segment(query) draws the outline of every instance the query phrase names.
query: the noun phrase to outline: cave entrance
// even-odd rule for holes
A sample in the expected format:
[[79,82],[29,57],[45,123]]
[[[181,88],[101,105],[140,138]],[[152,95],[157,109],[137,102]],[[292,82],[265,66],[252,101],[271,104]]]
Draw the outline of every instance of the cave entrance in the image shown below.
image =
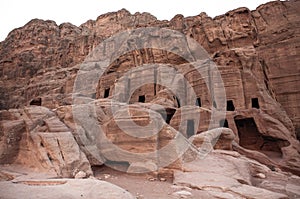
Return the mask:
[[281,158],[282,156],[281,147],[289,146],[289,142],[278,138],[274,138],[270,136],[266,136],[261,134],[258,129],[256,124],[253,118],[237,119],[235,118],[234,120],[238,130],[239,140],[240,138],[239,144],[243,147],[247,149],[259,151],[265,154],[269,157],[274,159],[277,158]]
[[202,107],[200,106],[202,106],[201,102],[201,98],[199,96],[196,100],[196,106]]
[[111,88],[106,88],[104,92],[104,98],[105,98],[109,97],[110,89]]
[[259,103],[259,102],[258,98],[252,98],[251,100],[252,108],[260,109],[258,108],[260,108]]
[[227,106],[226,110],[229,111],[234,111],[235,109],[234,105],[232,100],[228,100],[227,102]]
[[145,101],[145,95],[141,95],[140,97],[139,95],[138,102],[144,103]]
[[194,120],[187,120],[187,132],[186,130],[187,138],[188,138],[194,135],[195,135]]
[[167,114],[166,121],[167,124],[170,124],[170,122],[176,111],[176,109],[167,108],[166,110]]
[[42,99],[40,98],[35,98],[37,99],[33,99],[30,103],[30,105],[32,105],[41,106],[42,104]]
[[235,123],[237,127],[238,131],[239,139],[240,139],[239,143],[242,147],[253,150],[260,150],[260,146],[263,144],[263,140],[261,135],[257,128],[256,124],[253,118],[248,118],[244,119],[235,119]]

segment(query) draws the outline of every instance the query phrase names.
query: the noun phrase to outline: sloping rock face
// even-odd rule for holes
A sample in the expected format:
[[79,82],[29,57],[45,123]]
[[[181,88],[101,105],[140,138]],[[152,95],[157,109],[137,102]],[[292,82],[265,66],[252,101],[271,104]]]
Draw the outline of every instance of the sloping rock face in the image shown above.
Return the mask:
[[12,109],[8,111],[0,111],[1,119],[0,126],[3,134],[0,139],[0,160],[1,164],[13,164],[24,165],[29,168],[35,168],[43,172],[47,172],[55,176],[64,177],[74,177],[80,171],[85,172],[86,176],[92,175],[90,164],[86,156],[81,150],[73,136],[72,130],[59,120],[55,113],[44,107],[37,106],[34,106],[23,109]]
[[174,177],[174,184],[188,187],[205,191],[210,194],[212,198],[297,198],[299,193],[296,189],[299,189],[299,182],[300,178],[298,176],[286,175],[280,172],[274,172],[264,165],[257,162],[241,156],[238,153],[230,151],[216,150],[203,159],[184,164],[185,172],[180,171],[176,171]]
[[[232,130],[227,128],[217,128],[190,137],[189,141],[179,132],[166,123],[160,113],[156,112],[152,104],[133,104],[128,106],[124,103],[114,102],[109,99],[94,100],[80,108],[83,112],[82,117],[92,117],[96,122],[98,127],[104,129],[104,136],[116,146],[125,150],[123,151],[110,147],[102,136],[96,144],[91,138],[92,134],[88,132],[88,128],[83,122],[75,124],[71,106],[62,106],[52,111],[44,107],[38,106],[32,106],[21,109],[11,109],[7,111],[1,111],[1,116],[10,119],[1,121],[1,127],[6,133],[0,137],[1,144],[0,153],[1,162],[0,169],[0,186],[3,190],[0,195],[5,198],[14,198],[18,197],[29,198],[33,195],[37,197],[42,193],[44,198],[58,197],[87,198],[133,198],[129,193],[115,186],[91,177],[87,179],[54,179],[52,178],[65,177],[85,178],[91,175],[91,165],[100,165],[104,162],[109,166],[113,167],[113,163],[127,163],[122,170],[133,173],[141,173],[158,170],[157,176],[166,176],[172,174],[174,179],[173,183],[188,190],[193,190],[195,197],[230,198],[300,198],[299,187],[300,177],[281,171],[278,167],[280,163],[273,162],[261,153],[248,150],[246,154],[250,159],[240,154],[240,152],[231,151],[233,147],[237,147],[234,141],[234,134]],[[162,124],[159,133],[145,139],[130,136],[121,130],[117,123],[128,124],[130,118],[139,125],[144,125],[154,121]],[[119,108],[114,119],[110,109],[111,103]],[[180,145],[169,143],[181,137],[184,142],[176,142]],[[215,150],[203,157],[204,150],[211,150],[214,146]],[[154,152],[154,156],[138,155],[146,152]],[[121,126],[132,130],[139,134],[133,126]],[[263,159],[263,164],[253,160],[258,157]],[[170,148],[164,153],[161,149],[166,146]],[[238,145],[239,150],[246,150]],[[93,115],[91,106],[95,111]],[[149,119],[151,114],[154,119]],[[133,153],[133,155],[124,151]],[[163,166],[163,170],[159,171]],[[30,197],[27,193],[31,193]]]

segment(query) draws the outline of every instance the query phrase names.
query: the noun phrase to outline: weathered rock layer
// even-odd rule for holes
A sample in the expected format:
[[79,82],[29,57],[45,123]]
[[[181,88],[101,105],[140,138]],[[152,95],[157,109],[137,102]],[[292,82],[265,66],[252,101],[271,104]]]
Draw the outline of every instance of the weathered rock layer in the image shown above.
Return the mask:
[[[0,73],[1,79],[0,90],[1,94],[0,103],[1,109],[17,108],[25,105],[29,105],[32,100],[41,98],[41,105],[51,108],[71,103],[70,95],[78,66],[91,51],[102,41],[112,35],[123,30],[132,29],[140,27],[163,27],[179,31],[195,39],[210,53],[217,64],[226,68],[223,77],[230,87],[227,94],[233,100],[236,107],[249,106],[251,98],[240,99],[239,94],[243,93],[242,82],[248,81],[245,78],[236,79],[243,67],[247,67],[253,70],[260,70],[262,76],[258,79],[264,84],[270,96],[280,103],[292,121],[298,133],[300,125],[299,116],[299,105],[296,101],[300,98],[298,89],[299,79],[299,58],[297,51],[299,44],[299,1],[293,1],[283,2],[277,1],[262,5],[252,12],[246,8],[237,9],[212,19],[202,12],[199,16],[185,18],[179,14],[169,21],[160,21],[148,13],[137,13],[133,15],[124,10],[99,16],[96,21],[90,20],[78,27],[68,23],[57,26],[55,22],[35,19],[31,21],[23,27],[13,30],[0,45]],[[162,52],[155,50],[145,50],[146,53],[124,56],[114,63],[110,70],[114,72],[121,70],[131,65],[139,65],[146,62],[171,63],[181,64],[182,60],[169,58]]]
[[[259,6],[254,12],[242,7],[212,19],[203,13],[193,17],[184,17],[178,14],[170,21],[160,21],[148,13],[129,14],[125,9],[99,16],[96,20],[90,20],[78,27],[68,23],[58,25],[54,22],[35,19],[20,28],[13,30],[0,45],[0,165],[13,164],[50,173],[57,177],[67,177],[84,178],[92,175],[92,166],[105,165],[122,167],[123,171],[138,173],[158,170],[159,175],[175,170],[176,183],[200,189],[215,187],[222,190],[227,182],[231,182],[229,189],[231,193],[228,197],[246,196],[252,198],[270,194],[275,198],[300,195],[297,191],[299,179],[291,174],[282,172],[280,169],[300,175],[300,146],[299,142],[300,118],[299,90],[300,76],[298,48],[300,41],[300,1],[275,1]],[[179,54],[156,48],[148,48],[146,44],[139,49],[129,51],[117,57],[113,57],[123,48],[128,49],[138,44],[139,27],[155,27],[178,31],[185,36],[181,41],[177,34],[159,34],[155,31],[150,34],[149,43],[160,37]],[[205,162],[197,158],[206,156],[213,148],[219,151],[208,156],[209,164],[222,160],[229,170],[234,170],[241,162],[245,167],[244,173],[225,173],[220,182],[216,184],[212,178],[215,174],[211,169],[203,167],[195,169],[196,165],[201,165]],[[116,51],[103,75],[94,81],[100,61],[98,57],[93,56],[95,51],[102,56]],[[224,116],[211,119],[215,112],[222,112],[217,94],[221,93],[221,86],[224,86],[226,107]],[[114,40],[105,40],[115,34],[134,29],[129,36],[130,40],[124,43]],[[209,54],[197,60],[198,50],[189,42],[191,38],[201,45]],[[292,187],[275,189],[272,185],[281,186],[277,176],[282,176]],[[194,175],[199,175],[199,172],[210,172],[209,181],[195,180]],[[211,70],[211,60],[215,63],[223,81],[217,81],[215,72]],[[190,60],[184,59],[179,55],[187,48],[190,54]],[[264,184],[266,176],[275,180],[269,186]],[[219,190],[207,190],[214,196],[221,194]],[[200,63],[201,74],[193,66]],[[168,65],[168,69],[159,68],[160,64]],[[167,85],[160,85],[167,78]],[[221,150],[234,150],[237,152],[226,152]],[[143,83],[153,79],[154,83]],[[180,171],[190,171],[186,175]],[[127,97],[128,101],[121,101]],[[175,89],[170,91],[169,86]]]

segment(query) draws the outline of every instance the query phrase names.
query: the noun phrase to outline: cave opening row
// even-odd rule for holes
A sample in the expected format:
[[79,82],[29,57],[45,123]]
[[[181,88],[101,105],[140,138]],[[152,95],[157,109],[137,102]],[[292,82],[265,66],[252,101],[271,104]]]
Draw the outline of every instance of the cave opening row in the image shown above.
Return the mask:
[[[227,100],[226,105],[226,111],[235,111],[235,107],[233,101],[234,100]],[[258,98],[251,98],[251,108],[255,108],[258,109],[260,108],[259,103],[259,102]],[[215,101],[214,102],[213,104],[216,109],[217,107]]]
[[[235,111],[235,108],[233,100],[227,100],[226,105],[226,111]],[[258,98],[251,98],[251,107],[254,108],[259,109],[260,107]],[[146,101],[146,96],[144,95],[139,95],[138,98],[138,102],[143,103],[147,102]],[[105,90],[104,88],[104,93],[103,98],[108,98],[110,94],[110,88],[106,88]],[[200,97],[197,97],[195,103],[196,106],[201,107],[202,107],[202,102]],[[173,97],[176,101],[178,108],[180,108],[180,101],[177,96],[173,96]],[[213,101],[213,105],[216,109],[217,107],[216,101]]]

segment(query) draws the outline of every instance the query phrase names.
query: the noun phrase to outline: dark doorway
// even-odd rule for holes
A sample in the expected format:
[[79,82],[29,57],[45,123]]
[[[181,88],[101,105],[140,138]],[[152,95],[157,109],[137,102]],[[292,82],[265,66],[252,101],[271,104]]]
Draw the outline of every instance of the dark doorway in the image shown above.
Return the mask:
[[299,141],[300,141],[300,128],[296,128],[295,131],[296,129],[296,136]]
[[195,135],[194,120],[187,120],[187,130],[186,135],[187,133],[187,138],[191,137],[191,136]]
[[220,123],[220,127],[224,127],[229,128],[228,122],[227,119],[222,119],[221,121],[220,119],[219,125]]
[[165,120],[167,124],[170,124],[170,120],[172,119],[173,115],[174,114],[167,114],[166,120]]
[[142,96],[139,96],[138,102],[144,103],[145,101],[145,95],[140,95]]
[[104,98],[105,98],[109,97],[110,89],[111,88],[106,88],[104,92]]
[[242,147],[253,150],[259,150],[261,145],[263,144],[263,139],[257,128],[256,124],[253,118],[247,118],[245,119],[235,119],[235,123],[237,127],[238,131],[239,139],[240,139],[239,143]]
[[41,106],[42,104],[42,99],[40,98],[35,98],[37,99],[33,99],[30,103],[30,105],[32,105]]
[[201,98],[199,96],[196,100],[196,106],[202,107],[200,106],[202,106],[201,102]]
[[260,108],[258,98],[252,98],[252,100],[251,98],[252,108],[256,108],[259,109]]
[[234,105],[232,100],[228,100],[227,102],[227,106],[226,110],[229,111],[234,111],[235,109]]
[[167,107],[166,112],[167,112],[166,123],[169,124],[176,111],[176,109],[168,109]]
[[289,145],[289,142],[278,138],[274,138],[269,136],[265,136],[260,133],[253,118],[246,118],[244,119],[235,119],[235,122],[238,130],[239,140],[240,138],[239,144],[243,147],[252,150],[256,150],[264,153],[270,157],[273,158],[281,158],[282,156],[281,147],[285,147]]

